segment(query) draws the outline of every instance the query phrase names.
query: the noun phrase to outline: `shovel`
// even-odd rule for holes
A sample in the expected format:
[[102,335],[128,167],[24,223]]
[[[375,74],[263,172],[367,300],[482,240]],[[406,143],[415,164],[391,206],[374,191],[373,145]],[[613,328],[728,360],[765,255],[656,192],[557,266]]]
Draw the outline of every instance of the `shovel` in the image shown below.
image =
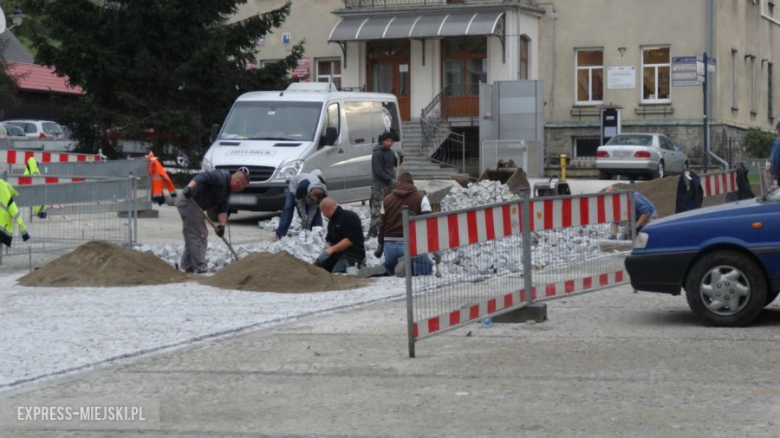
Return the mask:
[[[189,200],[198,210],[208,222],[212,227],[216,234],[216,226],[212,220],[209,217],[200,207],[193,198],[189,198]],[[223,242],[224,242],[231,252],[237,262],[239,258],[229,242],[225,239],[224,234],[221,238]]]

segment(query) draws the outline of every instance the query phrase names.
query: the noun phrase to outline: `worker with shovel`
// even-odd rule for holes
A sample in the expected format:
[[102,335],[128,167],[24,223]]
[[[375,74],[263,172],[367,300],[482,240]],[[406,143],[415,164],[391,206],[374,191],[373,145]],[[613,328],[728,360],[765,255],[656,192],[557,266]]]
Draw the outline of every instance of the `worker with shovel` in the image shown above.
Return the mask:
[[195,176],[182,191],[183,196],[176,201],[176,206],[183,220],[183,235],[185,242],[185,247],[182,256],[180,266],[185,272],[205,273],[207,269],[206,255],[208,231],[206,225],[204,211],[215,207],[219,224],[215,226],[215,231],[218,237],[223,238],[228,219],[228,202],[231,192],[241,192],[247,187],[249,171],[243,167],[231,175],[227,170],[215,170],[203,172]]

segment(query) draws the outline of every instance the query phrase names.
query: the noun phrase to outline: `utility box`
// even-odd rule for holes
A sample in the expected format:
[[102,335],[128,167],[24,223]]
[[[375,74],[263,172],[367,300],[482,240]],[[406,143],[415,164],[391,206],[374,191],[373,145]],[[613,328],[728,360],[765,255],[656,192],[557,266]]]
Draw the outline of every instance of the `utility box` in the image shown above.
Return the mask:
[[599,107],[600,111],[600,117],[601,127],[600,131],[601,139],[601,145],[605,144],[613,137],[621,133],[622,128],[621,125],[621,113],[622,107],[617,105],[603,105]]

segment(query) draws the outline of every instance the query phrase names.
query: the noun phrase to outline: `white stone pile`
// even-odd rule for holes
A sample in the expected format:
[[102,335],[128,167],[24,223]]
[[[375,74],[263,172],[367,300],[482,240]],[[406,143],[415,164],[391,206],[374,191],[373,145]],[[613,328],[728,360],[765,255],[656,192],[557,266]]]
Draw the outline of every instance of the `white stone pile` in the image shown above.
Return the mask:
[[470,183],[466,189],[457,191],[451,191],[441,202],[442,211],[450,211],[487,205],[510,201],[517,197],[512,194],[507,186],[497,181],[484,180],[478,183]]

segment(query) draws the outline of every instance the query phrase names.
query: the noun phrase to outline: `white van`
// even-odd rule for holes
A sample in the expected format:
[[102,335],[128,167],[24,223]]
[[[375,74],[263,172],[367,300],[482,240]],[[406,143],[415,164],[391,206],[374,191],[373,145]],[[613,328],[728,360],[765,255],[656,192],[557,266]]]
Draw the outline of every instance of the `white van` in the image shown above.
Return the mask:
[[293,83],[286,91],[246,93],[237,99],[222,127],[216,126],[212,129],[213,143],[202,160],[202,170],[223,169],[233,172],[242,166],[249,168],[250,185],[242,193],[231,195],[230,210],[275,211],[283,209],[286,188],[290,179],[302,172],[307,173],[319,168],[325,178],[330,196],[343,203],[369,199],[372,185],[371,155],[380,135],[386,132],[393,132],[398,140],[393,148],[402,149],[400,116],[396,97],[391,94],[337,91],[330,83]]

